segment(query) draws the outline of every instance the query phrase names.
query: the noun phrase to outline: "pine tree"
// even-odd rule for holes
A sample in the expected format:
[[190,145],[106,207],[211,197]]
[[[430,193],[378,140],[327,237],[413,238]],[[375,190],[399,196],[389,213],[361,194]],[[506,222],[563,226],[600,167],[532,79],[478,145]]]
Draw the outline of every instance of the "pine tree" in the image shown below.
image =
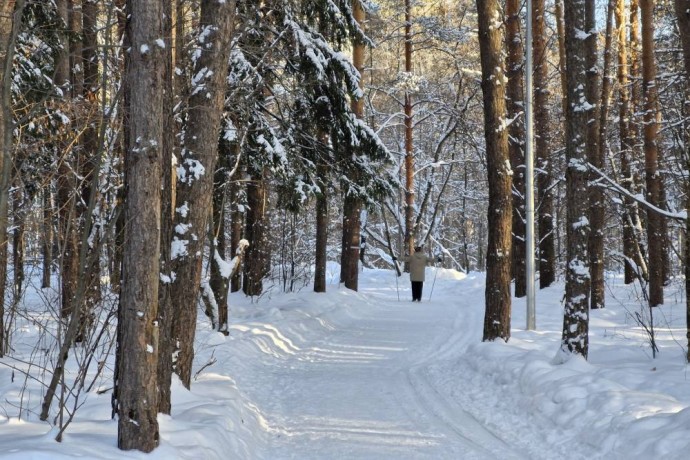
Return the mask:
[[8,241],[7,237],[9,196],[9,184],[12,167],[12,132],[13,124],[11,106],[11,74],[5,72],[13,58],[16,38],[21,21],[21,17],[25,2],[21,0],[17,3],[10,1],[3,2],[0,8],[0,80],[2,84],[0,102],[0,139],[2,151],[0,158],[0,357],[4,356],[7,345],[4,330],[4,308],[5,288],[7,272],[7,251]]
[[563,323],[561,351],[566,355],[577,354],[587,357],[588,349],[589,304],[590,286],[588,246],[589,227],[588,218],[588,204],[582,197],[587,196],[588,184],[588,173],[586,153],[587,127],[589,116],[587,109],[591,103],[587,99],[586,86],[587,58],[588,48],[582,34],[587,29],[586,16],[586,3],[592,0],[573,0],[565,3],[564,16],[567,71],[566,143],[567,231],[567,247],[564,325]]
[[175,206],[174,229],[171,258],[175,278],[172,283],[171,296],[173,306],[172,341],[177,344],[175,370],[186,388],[190,387],[193,355],[193,342],[195,334],[197,303],[200,288],[203,248],[207,233],[208,215],[211,208],[213,185],[213,173],[217,159],[218,134],[225,96],[225,92],[231,36],[233,29],[235,3],[231,1],[220,3],[214,0],[202,0],[200,23],[193,56],[194,66],[183,145],[177,173],[177,198]]
[[539,282],[542,289],[551,285],[555,280],[555,265],[556,261],[555,246],[554,209],[554,194],[552,190],[553,175],[553,161],[550,155],[551,143],[551,136],[549,124],[550,120],[548,80],[547,41],[545,26],[545,9],[544,0],[535,0],[533,4],[533,36],[534,80],[535,92],[534,97],[535,139],[535,147],[537,159],[537,180],[538,212]]
[[126,162],[125,167],[125,243],[122,269],[123,276],[118,319],[118,358],[116,379],[118,420],[118,447],[123,450],[136,449],[146,452],[152,451],[159,444],[157,371],[159,351],[158,303],[159,269],[161,175],[161,162],[163,139],[163,109],[165,62],[166,48],[161,40],[163,29],[163,0],[129,0],[127,10],[129,17],[126,42],[128,48],[125,79]]
[[[683,52],[686,76],[685,74],[686,86],[690,87],[690,1],[686,0],[675,0],[675,9]],[[690,238],[686,237],[684,250],[685,252],[685,259],[684,263],[685,269],[686,312],[686,338],[688,345],[686,349],[686,361],[690,363],[690,262]],[[686,207],[690,210],[690,181],[686,185]],[[690,235],[690,219],[686,219],[685,227],[686,229],[686,235]],[[686,151],[686,167],[690,166],[690,151]]]
[[506,65],[508,80],[507,88],[508,108],[508,117],[512,122],[509,128],[509,154],[512,171],[512,274],[515,285],[515,297],[524,297],[526,293],[526,257],[525,170],[524,166],[525,160],[524,154],[525,140],[524,111],[524,52],[522,41],[520,23],[520,0],[506,0],[506,41],[508,52]]
[[[642,57],[644,108],[644,139],[646,186],[646,200],[652,205],[660,209],[664,208],[662,201],[662,186],[658,167],[661,156],[658,146],[658,132],[660,121],[660,114],[658,106],[658,91],[656,85],[656,64],[654,54],[654,10],[655,0],[640,0],[640,6],[642,30]],[[649,304],[653,307],[664,303],[663,293],[664,279],[664,258],[666,231],[665,219],[655,210],[649,209],[647,213],[647,233],[649,253]]]
[[487,275],[485,297],[485,310],[483,341],[492,341],[500,338],[506,341],[510,338],[510,321],[511,303],[510,284],[511,244],[511,174],[508,151],[508,132],[506,128],[505,84],[506,80],[503,55],[503,27],[495,27],[501,15],[498,0],[477,0],[481,59],[487,170],[489,185],[488,222]]

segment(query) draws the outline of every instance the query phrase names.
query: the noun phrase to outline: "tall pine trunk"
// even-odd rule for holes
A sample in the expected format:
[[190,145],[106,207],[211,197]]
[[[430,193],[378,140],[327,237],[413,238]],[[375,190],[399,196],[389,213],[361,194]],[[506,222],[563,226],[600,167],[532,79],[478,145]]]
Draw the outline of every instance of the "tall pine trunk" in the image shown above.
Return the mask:
[[[656,86],[656,64],[654,54],[654,0],[640,0],[640,6],[642,29],[642,58],[643,80],[644,118],[644,129],[645,173],[647,190],[646,199],[650,204],[661,209],[665,206],[661,201],[661,179],[658,169],[659,161],[661,157],[657,142],[660,117],[660,113],[658,109],[658,92]],[[648,209],[647,214],[647,231],[649,255],[649,304],[653,307],[664,303],[664,294],[663,289],[664,281],[665,219],[656,211]]]
[[506,40],[508,51],[506,67],[508,79],[507,93],[508,107],[508,119],[512,120],[509,129],[509,155],[512,171],[512,275],[515,285],[515,296],[519,298],[526,296],[526,228],[524,146],[525,135],[524,118],[524,55],[520,25],[520,0],[506,0]]
[[534,0],[533,5],[533,30],[534,82],[535,92],[534,97],[535,143],[538,173],[537,178],[539,249],[539,274],[540,288],[549,287],[555,280],[555,236],[553,212],[554,212],[552,185],[552,162],[549,154],[551,146],[548,77],[547,45],[545,21],[545,9],[544,0]]
[[6,286],[8,255],[8,238],[7,231],[8,225],[9,189],[12,166],[12,150],[13,146],[12,137],[13,123],[11,105],[11,74],[16,35],[21,24],[21,16],[25,3],[21,0],[15,4],[14,0],[9,0],[0,4],[0,112],[0,139],[2,150],[0,156],[0,358],[9,347],[4,332],[4,302],[6,291]]
[[246,192],[247,198],[247,206],[245,228],[245,236],[250,244],[246,251],[244,267],[244,275],[242,284],[243,292],[249,296],[257,296],[263,293],[263,279],[268,274],[269,266],[269,259],[267,240],[267,200],[268,194],[267,183],[264,171],[262,166],[252,166],[247,168],[250,180],[247,184]]
[[[97,188],[93,188],[93,182],[96,178],[99,156],[103,154],[99,136],[98,123],[103,124],[96,97],[99,85],[99,67],[97,51],[97,27],[98,5],[91,1],[83,1],[81,13],[74,14],[73,23],[82,30],[82,49],[75,49],[75,53],[80,52],[80,60],[75,58],[82,70],[75,79],[79,81],[80,96],[88,109],[85,129],[82,138],[79,164],[82,180],[80,186],[81,215],[80,221],[80,233],[85,231],[93,217],[85,214],[91,200],[98,200]],[[78,275],[86,279],[83,311],[81,318],[80,333],[76,341],[83,340],[93,324],[95,307],[101,300],[100,280],[101,274],[99,252],[101,241],[101,229],[97,228],[92,231],[88,247],[81,250],[87,251],[87,266],[81,267]]]
[[129,46],[125,69],[125,114],[127,151],[125,157],[125,244],[123,249],[122,278],[118,325],[118,358],[116,379],[118,420],[118,447],[123,450],[135,449],[149,453],[159,444],[157,367],[159,354],[158,291],[160,273],[159,258],[161,206],[161,160],[163,140],[163,110],[165,59],[166,48],[155,44],[163,35],[163,0],[129,0],[128,5],[129,17],[126,42]]
[[[234,256],[238,255],[238,250],[240,247],[240,242],[243,237],[243,223],[245,220],[243,209],[239,202],[240,188],[238,180],[232,180],[229,185],[229,193],[228,198],[232,207],[231,216],[230,243],[230,253]],[[231,276],[230,283],[230,292],[236,292],[240,291],[242,283],[242,272],[238,266],[235,272],[236,274]],[[233,161],[236,161],[237,157],[240,153],[240,146],[238,141],[234,141],[230,146],[232,153]],[[243,165],[241,159],[237,166],[238,170],[237,176],[242,177]]]
[[51,287],[51,280],[53,260],[53,206],[52,193],[50,184],[49,182],[42,192],[43,214],[42,250],[43,264],[42,279],[41,288],[46,288]]
[[587,54],[592,51],[581,37],[582,31],[587,30],[586,13],[588,0],[572,0],[565,3],[564,15],[567,73],[566,149],[567,241],[565,307],[561,349],[564,354],[578,354],[587,357],[588,351],[589,304],[590,286],[588,244],[589,232],[588,213],[589,203],[581,198],[588,195],[587,141],[587,125],[590,115],[585,108],[594,101],[588,101],[586,92],[587,64],[591,61]]
[[[59,144],[60,153],[57,159],[56,204],[58,211],[58,227],[59,269],[61,289],[61,301],[60,312],[63,319],[70,318],[72,306],[75,295],[78,272],[78,258],[75,195],[76,191],[76,183],[73,171],[73,153],[64,141]],[[67,32],[58,34],[60,45],[55,57],[55,74],[54,81],[60,88],[65,99],[70,93],[71,84],[70,75],[70,50],[71,45]],[[58,15],[66,32],[69,26],[69,7],[71,3],[67,0],[56,0],[56,6]]]
[[[326,292],[327,247],[328,233],[328,187],[327,182],[328,166],[321,161],[317,168],[317,173],[320,191],[316,197],[316,227],[315,260],[314,287],[314,292]],[[321,136],[323,142],[327,145],[328,141],[328,133]]]
[[[415,193],[414,178],[414,166],[413,125],[412,100],[410,92],[405,90],[404,101],[405,150],[405,249],[407,254],[413,254],[415,245],[414,210]],[[412,72],[412,54],[413,50],[412,41],[411,4],[411,0],[405,0],[405,17],[404,40],[405,71],[409,78]]]
[[[629,87],[630,77],[630,68],[628,58],[627,26],[629,17],[626,13],[626,5],[624,0],[617,0],[616,13],[616,20],[618,44],[618,59],[617,74],[619,93],[619,125],[621,177],[620,182],[625,189],[632,194],[635,186],[631,165],[631,158],[635,150],[635,138],[632,126],[631,92]],[[630,197],[624,197],[623,202],[622,218],[623,222],[623,252],[625,260],[624,269],[624,284],[629,284],[637,280],[639,275],[647,279],[646,263],[640,243],[638,229],[641,229],[637,204]]]
[[221,140],[219,144],[219,163],[215,171],[212,207],[212,215],[210,233],[210,250],[209,254],[210,274],[209,286],[213,293],[218,309],[217,327],[219,331],[227,331],[228,309],[228,290],[229,278],[224,274],[220,264],[216,257],[220,257],[222,261],[226,260],[227,255],[226,232],[226,205],[229,161],[227,143]]
[[[683,53],[686,75],[686,87],[690,89],[690,0],[675,0],[675,8]],[[686,315],[686,339],[687,343],[686,354],[686,361],[690,363],[690,219],[686,219],[686,233],[684,253],[685,258],[684,263],[685,267]],[[686,181],[686,209],[690,209],[690,181]],[[686,158],[686,168],[690,168],[690,148],[685,152]],[[686,126],[686,139],[690,139],[690,133]]]
[[172,408],[171,393],[172,369],[172,322],[173,314],[171,298],[171,246],[173,230],[175,177],[175,170],[173,166],[173,151],[176,151],[176,127],[173,111],[175,90],[180,88],[174,86],[173,64],[179,57],[179,49],[174,47],[172,42],[173,26],[173,14],[172,2],[163,2],[163,27],[166,50],[164,58],[163,85],[164,96],[163,107],[163,138],[160,169],[161,173],[160,238],[160,277],[158,289],[159,352],[157,365],[158,411],[164,414],[170,414]]
[[[596,31],[595,1],[586,1],[586,13],[585,24],[587,36],[585,40],[586,52],[586,68],[587,82],[586,86],[587,110],[587,159],[589,163],[601,170],[604,164],[603,152],[600,148],[600,117],[602,104],[601,83],[601,76],[598,64],[598,43],[599,35]],[[604,308],[604,238],[605,212],[604,195],[602,189],[596,185],[597,176],[593,171],[590,175],[589,198],[589,217],[590,231],[588,239],[589,264],[590,268],[590,308]]]
[[189,100],[188,119],[178,170],[178,179],[172,254],[172,270],[176,276],[172,284],[171,293],[174,314],[172,328],[172,341],[177,345],[175,369],[185,387],[190,388],[194,352],[193,346],[196,324],[196,315],[200,286],[203,251],[212,199],[213,173],[216,166],[218,138],[225,94],[230,44],[234,21],[235,1],[201,0],[200,32],[196,42],[197,47],[193,75],[196,75]]
[[[343,212],[343,233],[341,253],[341,268],[340,281],[349,289],[358,291],[359,261],[361,229],[360,215],[362,205],[360,197],[346,193],[344,197]],[[364,66],[364,56],[365,44],[354,38],[353,43],[353,65],[360,74],[359,87],[363,89],[363,83],[361,76]],[[352,0],[353,18],[361,27],[365,18],[365,14],[361,4],[361,0]],[[363,118],[364,110],[363,99],[352,99],[352,109],[357,118]],[[409,0],[406,0],[406,9],[409,8]]]
[[495,25],[501,16],[498,0],[477,0],[482,76],[482,82],[486,151],[489,191],[488,218],[488,242],[486,267],[487,275],[485,295],[485,311],[483,341],[492,341],[499,338],[507,341],[510,337],[511,294],[510,289],[512,207],[511,202],[511,171],[509,167],[508,134],[505,124],[506,113],[505,96],[505,85],[496,82],[505,82],[506,78],[502,56],[503,42],[503,30]]

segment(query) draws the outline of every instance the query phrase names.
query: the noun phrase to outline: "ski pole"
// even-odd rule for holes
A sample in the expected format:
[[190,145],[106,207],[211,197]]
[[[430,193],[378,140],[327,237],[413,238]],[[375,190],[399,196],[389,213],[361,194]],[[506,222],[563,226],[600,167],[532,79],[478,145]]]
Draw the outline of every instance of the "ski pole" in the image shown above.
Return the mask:
[[394,276],[395,274],[396,285],[396,289],[397,293],[398,301],[400,301],[400,297],[398,283],[398,267],[397,260],[394,260],[395,267]]
[[429,300],[430,302],[433,292],[433,291],[435,284],[436,278],[438,271],[438,267],[435,267],[434,279],[433,280],[432,287],[430,293]]

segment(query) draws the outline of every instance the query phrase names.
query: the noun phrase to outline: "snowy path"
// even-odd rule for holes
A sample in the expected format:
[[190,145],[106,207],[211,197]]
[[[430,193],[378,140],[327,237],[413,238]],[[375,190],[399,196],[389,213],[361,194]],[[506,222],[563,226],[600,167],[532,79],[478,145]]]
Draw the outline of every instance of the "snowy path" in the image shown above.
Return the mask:
[[[58,428],[37,419],[44,388],[40,381],[44,371],[27,380],[13,370],[20,360],[0,361],[0,460],[48,460],[82,458],[110,460],[228,459],[247,460],[464,460],[468,459],[591,460],[685,460],[690,447],[690,402],[685,349],[677,342],[686,332],[686,304],[667,297],[667,304],[657,309],[659,358],[650,359],[644,330],[629,318],[639,309],[639,297],[634,287],[624,286],[622,276],[608,280],[612,288],[606,308],[592,312],[590,324],[590,361],[575,357],[567,361],[553,360],[561,342],[563,285],[540,291],[537,300],[537,331],[525,331],[525,300],[513,299],[511,342],[481,342],[485,281],[482,274],[464,275],[452,270],[440,270],[432,301],[428,301],[432,282],[427,283],[422,304],[410,302],[409,282],[387,270],[364,270],[357,293],[330,283],[327,294],[315,294],[307,287],[291,294],[273,290],[256,300],[239,293],[231,294],[229,336],[214,331],[202,313],[197,330],[192,391],[186,390],[178,379],[173,380],[173,414],[159,415],[161,445],[151,454],[116,449],[117,422],[111,419],[112,360],[105,368],[94,391],[86,396],[62,443],[53,441]],[[15,331],[19,357],[33,356],[45,333],[29,318]],[[331,281],[339,274],[339,266],[330,267]],[[45,315],[42,307],[36,309],[36,318]],[[66,375],[79,377],[75,366]]]
[[[297,458],[302,459],[394,459],[486,459],[495,458],[510,459],[529,458],[506,444],[437,390],[427,377],[425,363],[437,360],[445,348],[452,349],[453,327],[462,311],[457,305],[426,300],[421,304],[391,299],[391,292],[381,292],[369,285],[359,290],[371,307],[341,314],[333,323],[321,325],[328,331],[308,339],[305,335],[313,335],[299,325],[279,331],[257,323],[253,334],[264,339],[255,343],[261,351],[260,362],[242,363],[243,370],[236,374],[237,385],[254,405],[267,433],[265,459]],[[401,295],[407,298],[407,292],[402,288]]]

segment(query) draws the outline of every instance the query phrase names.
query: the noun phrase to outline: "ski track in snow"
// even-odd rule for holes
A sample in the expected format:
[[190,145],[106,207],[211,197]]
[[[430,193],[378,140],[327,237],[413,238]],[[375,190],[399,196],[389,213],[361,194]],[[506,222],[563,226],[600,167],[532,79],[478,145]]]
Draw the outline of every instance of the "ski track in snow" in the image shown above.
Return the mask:
[[[269,325],[247,325],[254,336],[253,345],[259,356],[248,356],[237,373],[237,386],[253,404],[252,410],[258,414],[265,433],[265,450],[259,455],[266,459],[485,459],[527,459],[531,457],[504,441],[496,431],[490,431],[430,382],[427,365],[455,352],[461,344],[476,339],[468,337],[459,340],[453,329],[469,312],[457,305],[443,304],[425,299],[422,303],[391,300],[391,292],[381,292],[372,286],[366,286],[358,293],[370,307],[353,311],[346,308],[329,323],[308,317],[326,331],[326,339],[309,342],[305,324],[297,323],[281,332]],[[267,373],[275,379],[266,380]],[[430,309],[440,310],[430,314]]]

